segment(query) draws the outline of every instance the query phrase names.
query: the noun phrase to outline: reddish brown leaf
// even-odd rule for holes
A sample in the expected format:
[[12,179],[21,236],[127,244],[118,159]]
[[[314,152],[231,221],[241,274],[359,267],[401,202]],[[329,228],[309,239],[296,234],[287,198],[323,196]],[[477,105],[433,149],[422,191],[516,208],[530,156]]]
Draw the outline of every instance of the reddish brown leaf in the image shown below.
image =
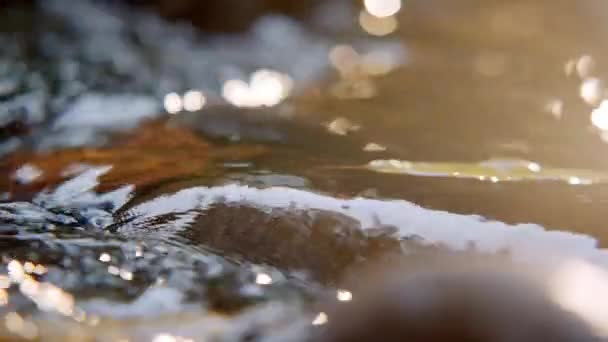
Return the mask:
[[212,160],[222,159],[241,160],[256,157],[266,152],[266,148],[259,146],[237,146],[225,148],[214,147],[199,136],[184,128],[168,126],[165,122],[154,121],[146,123],[129,135],[115,137],[116,143],[107,148],[81,148],[62,150],[44,154],[28,153],[17,153],[4,162],[2,169],[12,175],[22,165],[29,164],[43,171],[43,176],[29,184],[25,185],[9,181],[9,190],[30,193],[42,189],[43,187],[55,185],[65,179],[65,170],[71,165],[77,164],[104,165],[112,166],[111,170],[101,178],[100,191],[107,190],[131,183],[138,188],[154,185],[172,179],[185,178],[204,174],[213,165]]

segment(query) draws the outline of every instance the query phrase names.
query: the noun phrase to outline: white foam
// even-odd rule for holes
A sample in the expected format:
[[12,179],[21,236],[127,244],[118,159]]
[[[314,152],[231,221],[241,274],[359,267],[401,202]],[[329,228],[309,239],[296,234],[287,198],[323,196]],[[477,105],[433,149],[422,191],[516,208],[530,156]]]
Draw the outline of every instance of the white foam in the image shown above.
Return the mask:
[[[67,205],[77,202],[80,196],[90,194],[95,187],[99,184],[99,177],[109,172],[112,166],[103,166],[101,167],[95,167],[90,169],[58,186],[50,195],[53,201]],[[48,196],[48,194],[42,193],[36,197],[44,196]]]
[[361,198],[341,199],[301,190],[279,187],[259,189],[238,185],[226,185],[215,187],[198,187],[181,191],[169,196],[163,196],[135,207],[130,212],[140,217],[132,222],[130,227],[139,226],[147,218],[177,212],[189,212],[188,219],[172,223],[171,230],[188,230],[188,224],[196,219],[195,209],[203,210],[216,203],[240,203],[258,207],[264,210],[279,209],[307,210],[312,209],[329,211],[345,215],[359,221],[363,229],[375,227],[377,218],[384,224],[397,226],[402,236],[418,235],[431,244],[439,243],[458,250],[466,249],[472,242],[480,251],[495,252],[505,249],[510,251],[515,258],[529,260],[561,260],[565,258],[577,257],[603,264],[608,260],[608,253],[598,248],[596,239],[587,235],[562,231],[549,231],[537,224],[518,224],[512,225],[501,222],[484,220],[481,216],[457,214],[423,208],[405,200],[381,200]]

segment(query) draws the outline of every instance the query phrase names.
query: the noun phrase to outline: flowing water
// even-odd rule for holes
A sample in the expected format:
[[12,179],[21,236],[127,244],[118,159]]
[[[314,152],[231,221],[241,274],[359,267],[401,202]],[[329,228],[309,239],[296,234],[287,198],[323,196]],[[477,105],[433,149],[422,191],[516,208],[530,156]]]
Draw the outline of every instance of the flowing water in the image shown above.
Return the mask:
[[366,6],[339,0],[323,2],[304,22],[269,13],[242,33],[224,34],[199,31],[186,22],[170,22],[145,9],[126,7],[116,2],[47,0],[33,7],[9,7],[0,14],[0,144],[2,179],[0,183],[0,339],[100,341],[313,341],[328,319],[324,307],[353,298],[348,290],[339,288],[342,276],[380,258],[422,257],[435,253],[506,254],[519,261],[549,263],[578,258],[601,268],[608,267],[604,217],[608,176],[608,105],[604,78],[608,53],[604,45],[608,6],[601,1],[489,1],[485,0],[365,1]]

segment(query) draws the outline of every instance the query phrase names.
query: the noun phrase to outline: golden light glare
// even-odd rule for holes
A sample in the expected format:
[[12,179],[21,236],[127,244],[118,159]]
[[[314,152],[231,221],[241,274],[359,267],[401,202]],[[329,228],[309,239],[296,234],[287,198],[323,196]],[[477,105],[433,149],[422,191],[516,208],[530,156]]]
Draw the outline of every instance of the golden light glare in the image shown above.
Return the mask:
[[10,279],[12,282],[17,283],[21,282],[24,278],[25,274],[25,272],[21,263],[15,260],[12,260],[7,266]]
[[37,305],[40,310],[45,311],[55,311],[65,316],[70,316],[73,314],[74,306],[74,300],[72,295],[49,283],[41,283],[39,291],[34,295],[30,297]]
[[594,71],[595,67],[595,62],[592,56],[588,55],[582,55],[576,62],[575,67],[579,77],[584,78],[590,77]]
[[601,80],[597,78],[587,78],[582,81],[580,86],[579,93],[580,97],[587,103],[591,105],[597,104],[601,99],[603,95],[603,89]]
[[183,99],[183,108],[187,111],[193,112],[201,110],[205,106],[206,102],[206,98],[202,92],[197,90],[190,90],[184,94]]
[[557,119],[561,119],[562,115],[563,115],[564,105],[563,101],[559,99],[553,99],[549,101],[548,101],[546,105],[545,106],[545,110],[549,113],[555,118]]
[[567,181],[568,181],[568,184],[573,185],[580,185],[584,183],[584,182],[581,178],[573,176],[574,177],[569,177]]
[[183,103],[182,99],[180,95],[174,92],[167,94],[164,98],[164,102],[163,100],[165,111],[171,114],[176,114],[182,111],[183,109]]
[[349,133],[358,131],[361,126],[354,123],[346,118],[340,117],[335,119],[326,125],[327,128],[330,133],[344,136],[349,134]]
[[248,102],[249,98],[249,85],[244,81],[234,79],[236,80],[229,80],[224,83],[222,91],[222,95],[226,100],[234,105],[239,107],[246,106]]
[[120,269],[118,267],[114,266],[109,266],[107,270],[108,270],[108,274],[109,273],[112,275],[119,275],[120,271]]
[[27,273],[33,273],[35,268],[35,264],[29,261],[23,264],[24,271]]
[[359,24],[365,32],[371,35],[378,36],[384,36],[392,33],[396,31],[398,27],[398,22],[395,16],[378,17],[371,14],[368,11],[362,10],[359,16]]
[[10,286],[11,282],[9,277],[5,275],[0,275],[0,289],[8,289]]
[[353,297],[352,293],[350,291],[346,290],[338,290],[336,296],[336,297],[339,301],[346,302],[351,301]]
[[[74,300],[72,295],[49,283],[39,282],[27,274],[23,273],[23,267],[20,262],[13,260],[9,265],[9,272],[13,272],[10,276],[11,281],[19,285],[19,291],[35,303],[40,310],[45,311],[54,311],[66,316],[72,316],[74,308]],[[34,272],[37,266],[33,266]]]
[[0,308],[1,306],[5,306],[9,303],[9,299],[7,291],[3,289],[0,289]]
[[111,260],[111,256],[107,253],[102,253],[99,257],[99,261],[104,262],[110,262]]
[[256,278],[255,282],[260,285],[270,285],[273,281],[272,277],[269,275],[265,273],[259,273],[256,276]]
[[227,102],[239,107],[259,107],[264,106],[271,107],[277,105],[287,98],[291,92],[293,85],[293,80],[288,75],[267,69],[260,69],[251,74],[249,83],[242,80],[229,80],[224,83],[222,91],[222,95]]
[[47,273],[47,269],[44,265],[40,265],[40,264],[35,266],[33,273],[38,275],[42,275],[46,273]]
[[363,149],[366,152],[380,152],[385,151],[388,149],[384,146],[376,143],[369,143],[365,145]]
[[154,337],[153,342],[175,342],[176,340],[176,338],[168,334],[160,334]]
[[174,336],[169,334],[158,334],[153,338],[152,342],[193,342],[193,340],[178,336]]
[[33,323],[22,318],[18,313],[14,312],[9,312],[5,317],[5,326],[8,331],[21,337],[28,340],[32,340],[38,337],[38,327]]
[[31,297],[38,295],[40,288],[40,283],[31,278],[26,278],[19,286],[19,288],[20,292],[26,296]]
[[121,269],[119,273],[119,276],[123,279],[129,281],[131,281],[133,278],[133,274],[132,272],[127,270]]
[[5,317],[5,325],[8,331],[18,334],[23,330],[24,322],[23,318],[17,313],[15,312],[9,312]]
[[313,319],[312,324],[313,325],[317,326],[326,324],[328,321],[328,317],[326,313],[325,312],[321,312]]
[[279,103],[289,94],[293,85],[290,78],[280,73],[270,70],[261,69],[252,74],[250,82],[250,87],[254,94],[259,97],[259,101],[262,105],[271,106],[277,105]]
[[591,116],[591,121],[593,125],[597,128],[601,130],[608,130],[608,100],[605,100],[600,103],[600,105],[592,111]]
[[537,163],[534,162],[530,162],[527,166],[528,169],[533,172],[540,172],[542,169],[541,165]]
[[400,10],[402,5],[401,0],[364,0],[364,5],[366,10],[372,15],[380,18],[387,17],[394,15]]

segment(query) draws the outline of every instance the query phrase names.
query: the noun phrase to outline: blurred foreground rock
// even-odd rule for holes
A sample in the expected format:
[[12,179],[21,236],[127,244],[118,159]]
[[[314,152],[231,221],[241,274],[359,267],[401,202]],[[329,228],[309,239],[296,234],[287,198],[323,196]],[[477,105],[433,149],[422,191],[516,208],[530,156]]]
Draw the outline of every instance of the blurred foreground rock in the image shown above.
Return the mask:
[[542,286],[542,282],[530,273],[521,271],[522,266],[499,262],[488,262],[486,257],[462,258],[452,256],[427,258],[416,263],[409,260],[395,268],[380,267],[381,271],[376,270],[353,278],[351,282],[354,295],[351,302],[339,304],[335,310],[329,312],[328,328],[321,342],[393,341],[423,342],[440,341],[514,342],[553,341],[601,341],[587,324],[574,314],[563,309],[551,299]]

